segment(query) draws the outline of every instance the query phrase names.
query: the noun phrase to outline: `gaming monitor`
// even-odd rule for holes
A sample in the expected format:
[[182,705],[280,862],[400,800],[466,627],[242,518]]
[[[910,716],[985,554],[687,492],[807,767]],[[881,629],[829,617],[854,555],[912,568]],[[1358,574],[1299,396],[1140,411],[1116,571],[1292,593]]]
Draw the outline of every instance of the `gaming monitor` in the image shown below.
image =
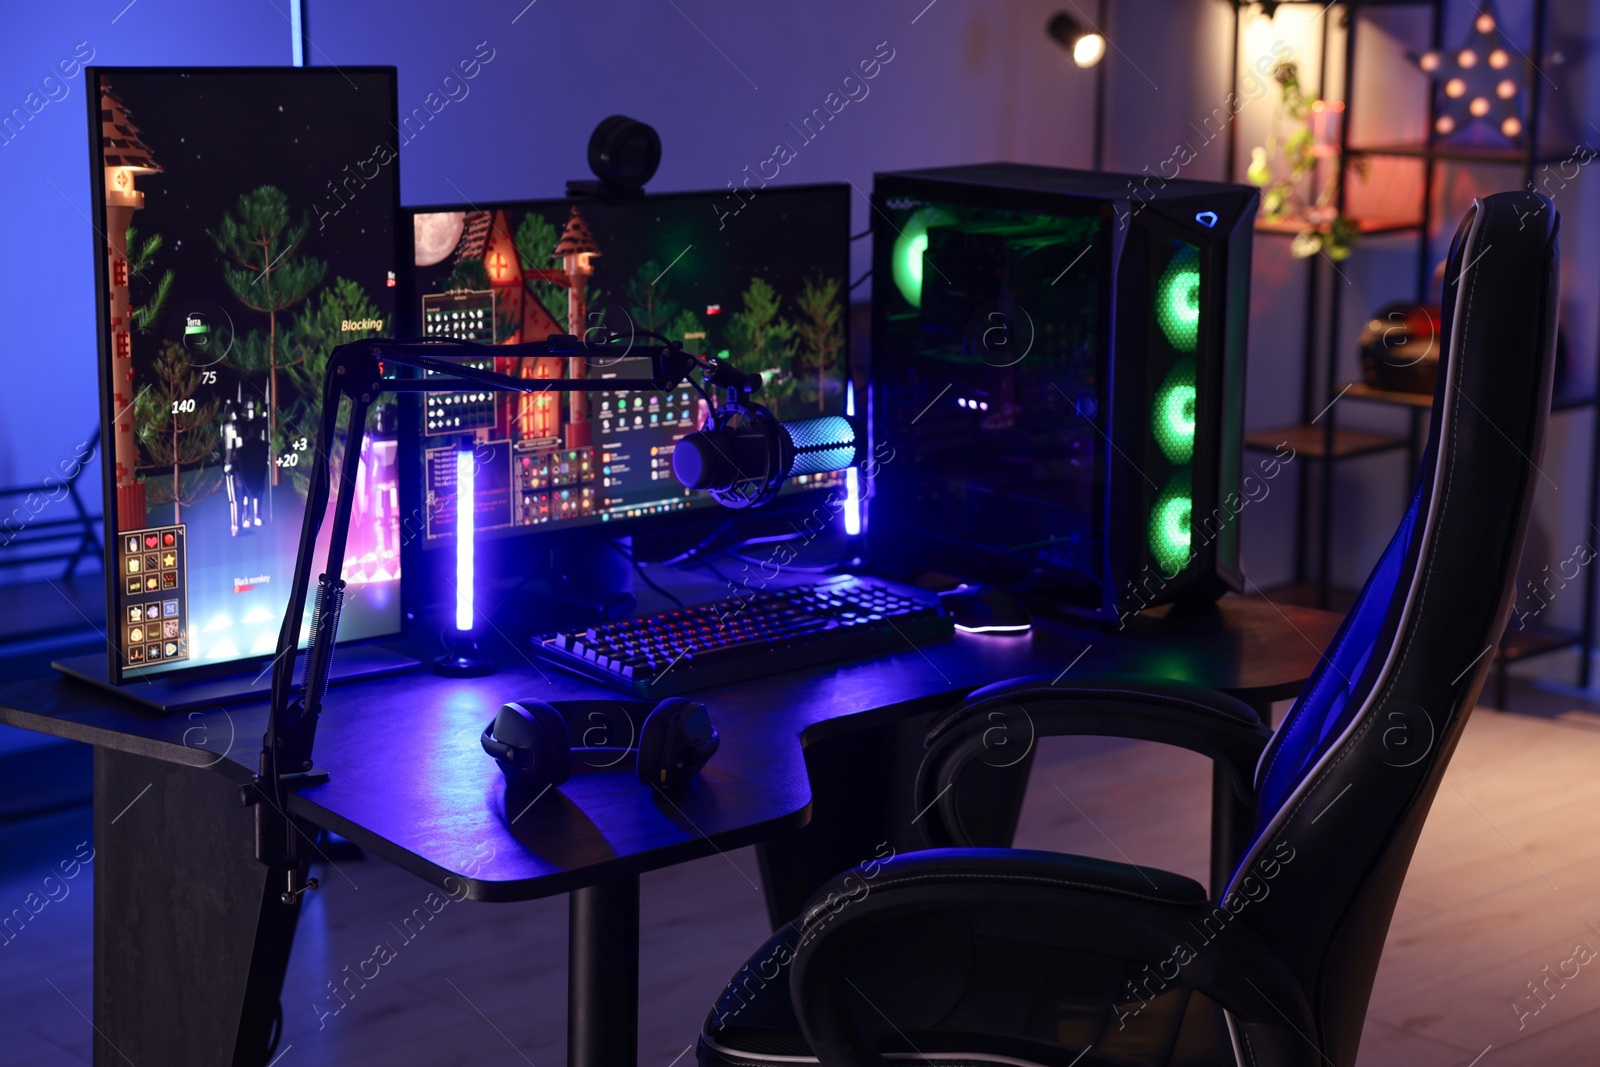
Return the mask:
[[[641,377],[644,360],[629,354],[631,342],[680,341],[692,351],[719,355],[767,378],[756,398],[783,420],[846,413],[848,370],[847,319],[850,190],[847,184],[760,188],[740,199],[726,192],[662,194],[629,199],[568,199],[410,209],[414,255],[407,300],[416,335],[512,344],[568,333],[599,341],[606,330],[619,335],[616,356],[600,360],[486,358],[483,367],[532,379],[581,376],[593,379]],[[476,457],[475,527],[479,539],[566,533],[620,538],[720,509],[707,493],[685,489],[672,476],[672,449],[683,436],[700,428],[707,416],[704,401],[687,384],[667,393],[425,394],[418,414],[422,446],[404,537],[426,549],[454,543],[456,452],[469,437]],[[794,477],[784,489],[793,502],[843,486],[842,472]]]
[[988,164],[875,176],[872,406],[874,438],[895,456],[876,472],[868,542],[874,563],[889,571],[995,582],[1032,593],[1035,601],[1111,618],[1170,600],[1209,600],[1240,586],[1238,518],[1259,480],[1241,483],[1244,356],[1255,189],[1228,184],[1082,172],[1013,164]]
[[[272,654],[289,592],[320,410],[322,367],[335,345],[393,332],[400,241],[393,68],[89,68],[90,101],[98,299],[107,557],[112,683],[205,667],[221,668]],[[374,419],[362,451],[341,635],[359,639],[398,632],[400,617],[396,422],[387,404]]]

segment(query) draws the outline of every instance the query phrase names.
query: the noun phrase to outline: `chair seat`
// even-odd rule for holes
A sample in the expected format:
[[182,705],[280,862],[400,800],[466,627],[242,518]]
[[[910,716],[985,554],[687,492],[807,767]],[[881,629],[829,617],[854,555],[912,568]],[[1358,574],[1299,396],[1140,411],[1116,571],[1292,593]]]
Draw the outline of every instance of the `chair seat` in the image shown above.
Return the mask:
[[[1148,1001],[1130,990],[1130,982],[1152,982],[1142,963],[1039,942],[1040,925],[1028,914],[997,915],[974,909],[952,908],[887,918],[855,949],[850,968],[854,1011],[889,1062],[925,1062],[945,1067],[1008,1065],[1036,1067],[1232,1067],[1236,1063],[1223,1012],[1204,995],[1154,981]],[[776,932],[736,975],[706,1019],[697,1051],[701,1067],[749,1067],[818,1062],[799,1027],[791,1002],[788,980],[799,934],[795,924]]]

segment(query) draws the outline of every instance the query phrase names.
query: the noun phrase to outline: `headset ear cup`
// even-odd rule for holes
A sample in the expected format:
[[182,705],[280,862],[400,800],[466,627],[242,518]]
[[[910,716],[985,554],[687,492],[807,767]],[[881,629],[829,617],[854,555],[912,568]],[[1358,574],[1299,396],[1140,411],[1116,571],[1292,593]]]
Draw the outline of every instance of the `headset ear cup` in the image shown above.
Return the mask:
[[493,739],[511,748],[517,758],[498,761],[505,778],[521,787],[539,790],[566,782],[571,776],[571,760],[565,718],[545,701],[522,700],[503,704],[493,726]]
[[703,704],[683,697],[668,697],[660,702],[646,719],[640,732],[637,765],[638,777],[643,784],[656,787],[673,788],[686,784],[701,770],[718,748],[720,739]]

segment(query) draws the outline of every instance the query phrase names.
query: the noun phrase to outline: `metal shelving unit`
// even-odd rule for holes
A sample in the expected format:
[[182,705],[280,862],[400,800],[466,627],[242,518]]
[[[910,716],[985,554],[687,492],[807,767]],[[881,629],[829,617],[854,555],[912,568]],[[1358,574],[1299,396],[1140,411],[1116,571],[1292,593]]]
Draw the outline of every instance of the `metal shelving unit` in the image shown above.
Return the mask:
[[[1362,382],[1340,382],[1339,368],[1342,286],[1324,284],[1325,258],[1319,255],[1307,259],[1307,291],[1299,423],[1247,433],[1246,448],[1270,451],[1287,439],[1318,475],[1315,524],[1312,520],[1312,477],[1299,478],[1294,580],[1275,592],[1285,599],[1331,609],[1349,605],[1354,592],[1334,588],[1331,581],[1334,463],[1405,449],[1412,470],[1418,463],[1433,397],[1375,389]],[[1431,137],[1421,144],[1355,145],[1350,140],[1354,119],[1350,87],[1356,83],[1358,33],[1364,10],[1404,8],[1425,8],[1429,16],[1429,49],[1441,49],[1445,0],[1337,0],[1321,23],[1317,96],[1326,99],[1330,25],[1337,11],[1344,27],[1342,95],[1346,109],[1340,126],[1336,205],[1341,216],[1346,211],[1349,167],[1357,157],[1411,158],[1423,161],[1421,199],[1415,220],[1355,220],[1361,236],[1416,234],[1416,298],[1424,301],[1430,290],[1434,195],[1441,165],[1515,166],[1530,188],[1537,167],[1567,158],[1550,152],[1542,140],[1543,77],[1529,78],[1526,147],[1486,147],[1439,144]],[[1505,704],[1508,664],[1574,647],[1579,651],[1579,685],[1589,686],[1595,633],[1596,588],[1593,574],[1584,572],[1580,628],[1574,631],[1528,627],[1507,633],[1497,654],[1497,703]],[[1600,502],[1594,475],[1600,464],[1600,395],[1559,396],[1552,406],[1553,413],[1591,412],[1587,517],[1591,529],[1600,530]],[[1336,408],[1340,400],[1389,405],[1408,411],[1408,433],[1390,434],[1338,427]],[[1534,0],[1530,56],[1542,56],[1548,22],[1548,0]],[[1255,4],[1234,0],[1234,92],[1238,91],[1238,60],[1242,15]],[[1292,236],[1308,228],[1302,223],[1282,222],[1258,225],[1259,232]],[[1229,127],[1228,162],[1231,178],[1238,162],[1236,129]],[[1435,128],[1435,98],[1430,84],[1427,111],[1427,130]],[[1318,354],[1325,342],[1327,357],[1319,368]]]

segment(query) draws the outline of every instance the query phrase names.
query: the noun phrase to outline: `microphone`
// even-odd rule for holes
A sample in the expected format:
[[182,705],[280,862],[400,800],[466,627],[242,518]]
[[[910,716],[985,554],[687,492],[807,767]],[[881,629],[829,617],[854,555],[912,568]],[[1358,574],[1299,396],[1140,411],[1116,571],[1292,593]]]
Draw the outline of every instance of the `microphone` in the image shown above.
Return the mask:
[[866,434],[858,419],[845,416],[829,416],[782,423],[767,410],[751,404],[737,425],[728,422],[686,435],[673,449],[673,469],[678,481],[687,488],[705,490],[721,505],[737,508],[760,505],[770,500],[791,476],[841,471],[858,463],[865,448]]
[[758,392],[764,383],[764,375],[758,372],[743,372],[730,361],[719,360],[714,357],[703,357],[710,366],[706,376],[711,383],[721,387],[733,389],[745,396]]

